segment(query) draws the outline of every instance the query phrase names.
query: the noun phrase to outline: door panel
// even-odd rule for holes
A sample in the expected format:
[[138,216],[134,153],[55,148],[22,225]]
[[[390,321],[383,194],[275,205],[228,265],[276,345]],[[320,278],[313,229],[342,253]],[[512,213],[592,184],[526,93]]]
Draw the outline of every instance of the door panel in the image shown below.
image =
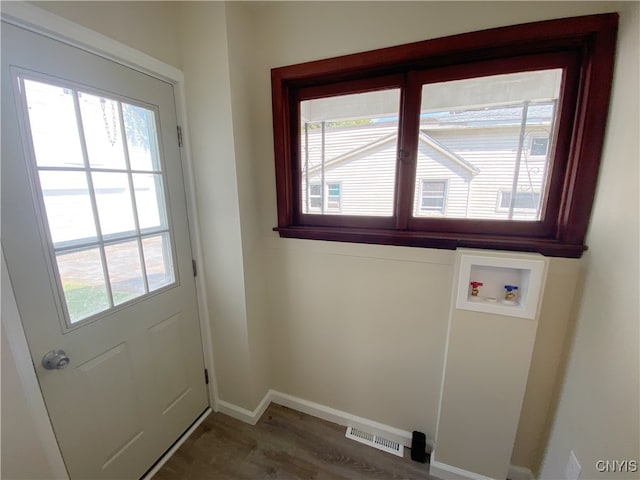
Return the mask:
[[[176,116],[171,85],[81,50],[4,23],[2,27],[2,243],[11,280],[38,379],[63,457],[72,478],[136,478],[142,475],[208,406],[193,275],[183,178],[176,135]],[[71,362],[62,370],[46,370],[40,362],[44,354],[53,349],[64,349]],[[39,102],[38,90],[54,91],[60,103]]]
[[156,375],[159,397],[164,408],[161,414],[165,415],[189,393],[189,387],[186,380],[187,368],[184,362],[185,354],[180,335],[181,319],[178,314],[163,321],[149,329],[149,337],[152,349],[153,362],[158,368],[157,372],[164,372]]

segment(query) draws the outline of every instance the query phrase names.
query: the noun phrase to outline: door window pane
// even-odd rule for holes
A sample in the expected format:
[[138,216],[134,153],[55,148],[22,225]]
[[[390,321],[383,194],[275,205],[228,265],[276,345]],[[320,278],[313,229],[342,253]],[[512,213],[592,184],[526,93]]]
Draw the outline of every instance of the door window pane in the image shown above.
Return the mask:
[[102,234],[106,236],[112,234],[132,232],[135,231],[135,223],[133,213],[133,208],[128,176],[126,173],[113,173],[97,172],[92,174],[93,184]]
[[162,175],[158,174],[133,174],[133,180],[138,217],[140,228],[144,229],[156,227],[164,227],[166,224],[166,211],[164,201],[164,195],[162,181]]
[[65,299],[71,324],[106,310],[110,307],[109,297],[106,285],[99,248],[90,248],[84,250],[69,252],[57,253],[56,258]]
[[138,240],[104,246],[114,304],[117,305],[145,294],[144,278],[141,266],[140,254],[138,246]]
[[[302,133],[300,137],[302,212],[317,214],[387,216],[393,215],[396,166],[398,120],[400,89],[388,89],[381,91],[343,95],[304,101],[300,103]],[[327,185],[334,186],[332,191],[328,191]],[[331,198],[323,198],[326,194]]]
[[60,245],[66,242],[81,240],[95,240],[96,232],[89,188],[87,182],[86,173],[82,171],[63,172],[59,171],[40,171],[39,176],[48,222],[50,234],[54,245]]
[[24,85],[31,135],[37,164],[41,167],[64,166],[83,166],[83,158],[79,136],[77,130],[77,121],[73,93],[70,89],[25,79]]
[[120,124],[120,117],[118,101],[82,92],[78,94],[79,98],[85,139],[90,165],[95,168],[126,169],[124,149]]
[[142,242],[144,254],[144,258],[149,288],[150,292],[174,283],[174,276],[171,255],[171,249],[168,234],[165,233],[160,235],[142,238]]
[[[433,208],[425,208],[425,198],[421,194],[421,179],[448,178],[446,217],[458,218],[536,221],[542,218],[541,195],[546,185],[549,168],[547,143],[553,132],[556,109],[562,77],[562,69],[546,70],[482,77],[423,85],[417,158],[414,210],[414,216],[433,216]],[[539,192],[526,198],[527,207],[519,206],[521,195],[517,192]],[[510,202],[513,196],[514,202],[505,208],[504,201]],[[429,202],[435,207],[436,200],[432,198]],[[500,200],[496,209],[496,200],[499,196]]]
[[132,170],[150,171],[160,171],[160,165],[158,151],[155,116],[154,111],[141,107],[122,103],[124,121],[130,164]]

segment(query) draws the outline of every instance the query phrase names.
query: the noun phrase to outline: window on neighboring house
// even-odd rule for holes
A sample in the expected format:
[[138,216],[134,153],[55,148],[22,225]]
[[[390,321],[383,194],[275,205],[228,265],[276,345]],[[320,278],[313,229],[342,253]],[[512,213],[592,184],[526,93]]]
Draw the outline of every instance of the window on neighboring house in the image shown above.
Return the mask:
[[446,180],[441,180],[437,181],[431,180],[422,180],[421,199],[420,209],[424,212],[435,212],[442,213],[445,211],[446,197],[446,188],[447,184]]
[[341,205],[341,183],[327,183],[327,210],[332,211],[340,211]]
[[[494,29],[280,68],[272,69],[274,133],[278,210],[278,232],[285,237],[447,248],[468,247],[536,251],[549,255],[579,257],[582,253],[593,199],[609,99],[618,19],[617,13],[556,20]],[[449,183],[417,181],[424,178],[449,178]],[[350,189],[330,182],[339,177]],[[495,191],[501,192],[496,209]]]
[[323,205],[322,196],[322,189],[320,184],[309,184],[309,209],[313,211],[314,210],[321,210]]
[[530,155],[535,156],[546,156],[547,153],[549,140],[548,137],[535,137],[531,139]]
[[325,213],[336,213],[340,212],[341,206],[341,184],[337,182],[327,182],[324,194],[325,201],[323,201],[323,192],[320,183],[310,183],[308,191],[309,207],[309,212],[318,214]]

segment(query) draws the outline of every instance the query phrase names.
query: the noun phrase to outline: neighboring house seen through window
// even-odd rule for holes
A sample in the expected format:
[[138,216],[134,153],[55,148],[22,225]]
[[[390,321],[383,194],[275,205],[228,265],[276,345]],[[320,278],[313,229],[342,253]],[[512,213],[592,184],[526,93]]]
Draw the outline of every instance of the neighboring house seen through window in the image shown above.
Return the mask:
[[446,248],[469,247],[533,251],[556,256],[580,257],[585,248],[584,242],[594,195],[609,98],[618,18],[616,13],[556,20],[494,29],[273,69],[272,81],[278,217],[277,231],[285,237]]

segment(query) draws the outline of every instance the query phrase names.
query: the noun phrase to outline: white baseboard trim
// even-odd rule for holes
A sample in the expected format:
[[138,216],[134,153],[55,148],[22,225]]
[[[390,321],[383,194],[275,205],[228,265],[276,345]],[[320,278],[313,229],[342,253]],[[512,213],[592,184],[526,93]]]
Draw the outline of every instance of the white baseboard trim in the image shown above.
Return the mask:
[[182,445],[212,411],[213,410],[209,407],[202,413],[190,427],[172,446],[140,480],[151,480],[153,477]]
[[439,462],[435,460],[432,455],[430,463],[429,475],[437,477],[446,480],[495,480],[495,479],[473,472]]
[[271,402],[271,389],[263,398],[256,408],[252,411],[225,401],[219,399],[217,403],[218,411],[232,417],[254,426],[259,420]]
[[515,465],[510,465],[508,472],[508,480],[535,480],[535,476],[532,471],[532,470],[526,467],[519,466]]
[[[222,400],[218,400],[218,411],[244,422],[253,425],[257,423],[271,402],[344,426],[354,426],[385,437],[410,448],[412,437],[412,432],[403,430],[339,410],[317,403],[274,390],[269,390],[260,403],[253,411],[243,408]],[[431,451],[434,442],[427,438],[427,450]]]

